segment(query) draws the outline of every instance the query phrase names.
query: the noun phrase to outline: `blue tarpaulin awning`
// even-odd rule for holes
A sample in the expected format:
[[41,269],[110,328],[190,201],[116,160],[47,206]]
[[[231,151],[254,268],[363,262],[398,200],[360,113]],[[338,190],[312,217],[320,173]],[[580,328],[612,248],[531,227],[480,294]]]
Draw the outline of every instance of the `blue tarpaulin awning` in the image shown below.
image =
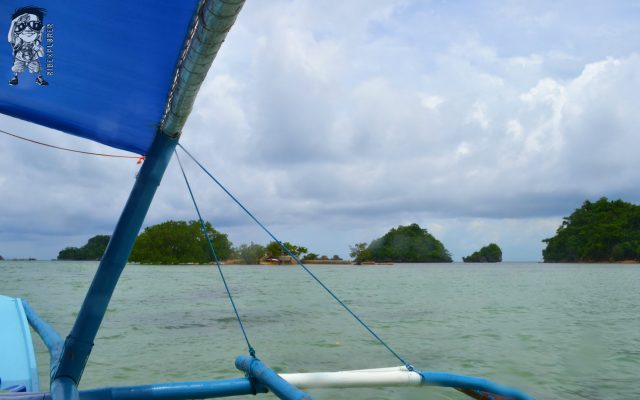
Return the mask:
[[[0,112],[9,115],[102,143],[117,148],[143,154],[147,152],[163,116],[179,59],[199,4],[198,0],[185,0],[164,2],[147,0],[119,1],[42,0],[29,3],[14,1],[0,2],[0,26],[7,34],[5,44],[0,46]],[[41,9],[40,16],[35,8]]]

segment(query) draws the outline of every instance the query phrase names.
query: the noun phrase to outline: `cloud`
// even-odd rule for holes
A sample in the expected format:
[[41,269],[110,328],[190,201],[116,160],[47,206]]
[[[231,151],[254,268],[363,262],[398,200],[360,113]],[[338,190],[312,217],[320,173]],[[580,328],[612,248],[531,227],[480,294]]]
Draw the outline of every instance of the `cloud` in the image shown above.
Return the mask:
[[446,100],[441,97],[436,95],[434,95],[420,94],[421,104],[426,108],[430,110],[435,110]]

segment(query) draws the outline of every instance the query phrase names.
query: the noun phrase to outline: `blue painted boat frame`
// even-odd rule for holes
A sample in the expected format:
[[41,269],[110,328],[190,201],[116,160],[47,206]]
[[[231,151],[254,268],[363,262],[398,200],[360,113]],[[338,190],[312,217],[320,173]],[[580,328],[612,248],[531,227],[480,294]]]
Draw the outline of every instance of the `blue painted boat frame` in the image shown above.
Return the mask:
[[0,295],[0,390],[16,390],[39,391],[38,371],[32,336],[22,299]]

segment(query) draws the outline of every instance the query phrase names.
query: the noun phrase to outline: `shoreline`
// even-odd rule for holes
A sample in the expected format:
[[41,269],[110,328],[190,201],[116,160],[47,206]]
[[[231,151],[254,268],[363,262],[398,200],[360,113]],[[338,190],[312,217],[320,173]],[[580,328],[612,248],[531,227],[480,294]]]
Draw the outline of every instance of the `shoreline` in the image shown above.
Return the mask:
[[[547,264],[560,264],[573,265],[577,264],[590,265],[640,265],[640,260],[624,260],[620,261],[552,261],[548,262],[542,261],[506,261],[491,263],[481,263],[483,262],[472,263],[460,261],[456,261],[446,264],[494,264],[492,265],[519,263],[530,263],[542,265]],[[414,264],[414,262],[409,263],[399,262],[366,262],[358,263],[348,260],[307,260],[302,263],[308,265],[349,265],[360,266],[383,265],[408,264]],[[47,259],[25,258],[3,258],[0,262],[99,262],[99,260],[65,260]],[[249,265],[278,266],[297,265],[297,263],[272,263],[264,262],[257,264],[246,264],[239,260],[228,260],[220,263],[223,265]],[[129,262],[126,264],[137,265],[213,265],[216,263],[194,263],[172,264],[157,264],[149,263]],[[415,262],[418,264],[434,264],[430,262]]]

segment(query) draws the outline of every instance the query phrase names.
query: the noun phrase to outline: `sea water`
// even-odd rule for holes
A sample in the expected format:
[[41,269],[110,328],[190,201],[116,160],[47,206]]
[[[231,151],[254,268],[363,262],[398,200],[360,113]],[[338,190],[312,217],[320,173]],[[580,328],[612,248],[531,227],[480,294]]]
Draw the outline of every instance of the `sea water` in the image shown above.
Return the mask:
[[[483,377],[524,390],[538,399],[640,399],[640,265],[572,265],[525,263],[479,264],[448,264],[397,264],[393,266],[314,266],[310,267],[344,302],[379,334],[395,351],[419,369],[451,372]],[[81,383],[82,388],[241,377],[233,363],[236,356],[248,352],[215,266],[127,266],[111,302]],[[393,366],[401,364],[301,269],[294,266],[224,266],[224,271],[251,341],[260,359],[279,372],[329,371]],[[97,266],[97,262],[22,262],[0,261],[0,294],[24,298],[65,337],[69,331]],[[468,397],[447,388],[397,388],[322,390],[309,391],[318,399],[464,399]],[[49,361],[46,349],[34,333],[42,390],[47,388]]]

